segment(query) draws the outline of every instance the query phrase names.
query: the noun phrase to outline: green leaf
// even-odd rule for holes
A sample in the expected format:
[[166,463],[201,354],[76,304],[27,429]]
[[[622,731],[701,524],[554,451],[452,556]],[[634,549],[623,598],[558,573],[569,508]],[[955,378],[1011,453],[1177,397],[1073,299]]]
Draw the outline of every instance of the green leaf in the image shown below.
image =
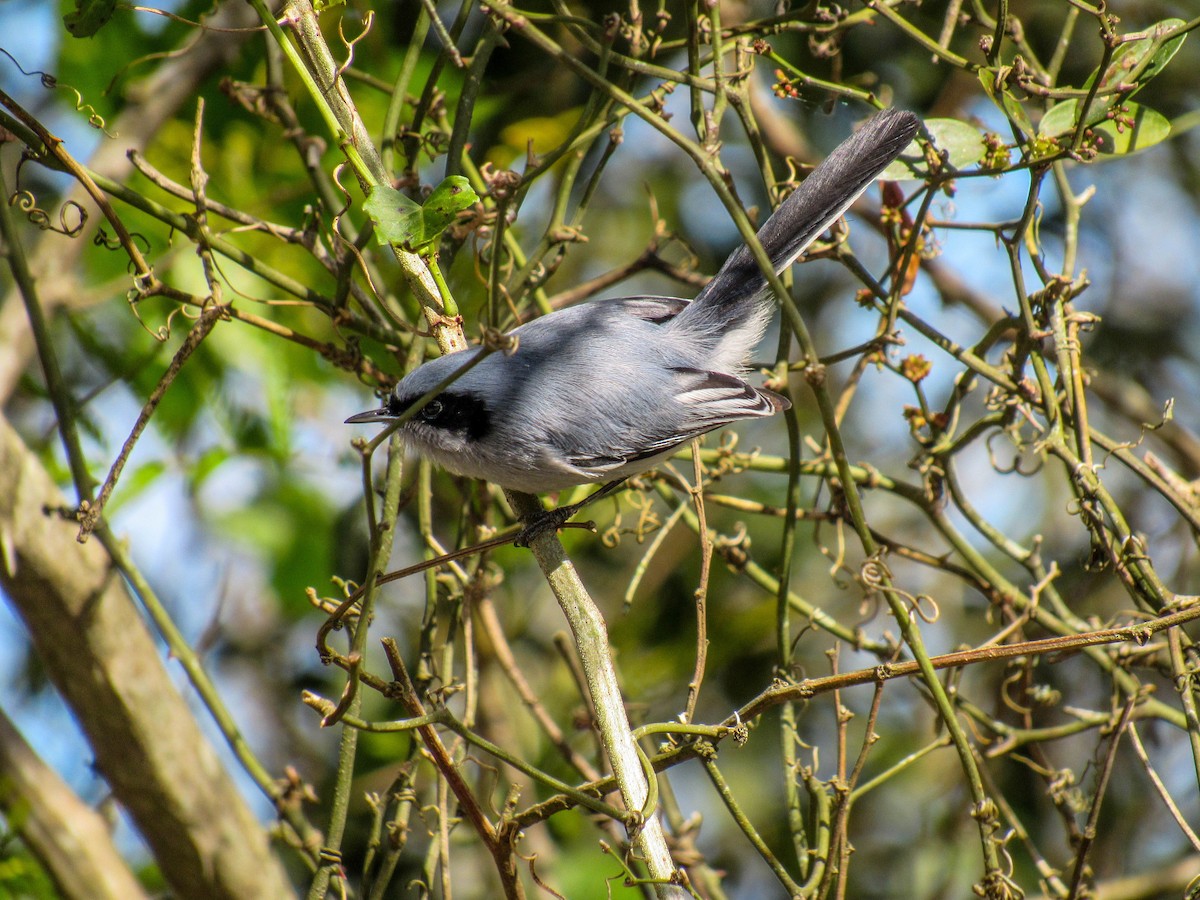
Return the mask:
[[[1087,126],[1094,132],[1096,149],[1103,155],[1125,155],[1146,149],[1166,139],[1171,133],[1171,123],[1157,111],[1136,103],[1126,103],[1110,109],[1100,105],[1088,111]],[[1052,140],[1071,134],[1077,126],[1078,102],[1073,99],[1059,103],[1046,113],[1039,126],[1039,139]]]
[[[1089,127],[1103,119],[1117,102],[1126,102],[1151,80],[1158,75],[1177,52],[1186,36],[1186,32],[1181,32],[1153,50],[1154,44],[1165,33],[1185,24],[1181,19],[1171,18],[1159,22],[1145,30],[1142,37],[1119,45],[1115,50],[1104,73],[1093,71],[1083,84],[1083,90],[1089,90],[1100,75],[1099,96],[1094,100],[1089,116]],[[1128,76],[1144,64],[1145,67],[1132,84],[1128,83]],[[1128,86],[1122,92],[1112,93],[1123,82]]]
[[1043,116],[1038,129],[1038,136],[1044,138],[1053,138],[1073,132],[1076,126],[1078,104],[1076,100],[1072,99],[1058,103]]
[[467,209],[479,200],[478,196],[470,186],[468,179],[462,176],[450,176],[442,181],[429,196],[422,208],[426,231],[436,238],[454,222],[458,212]]
[[109,20],[116,8],[116,0],[75,0],[76,10],[63,16],[64,25],[70,34],[77,38],[90,37],[97,33]]
[[[947,154],[947,164],[954,169],[965,169],[977,164],[986,156],[987,148],[978,129],[962,120],[946,118],[924,120],[924,129],[938,152]],[[885,180],[904,180],[923,177],[930,171],[925,156],[919,144],[915,140],[899,157],[884,170],[880,177]]]
[[1105,72],[1101,87],[1105,89],[1115,86],[1134,70],[1145,64],[1144,70],[1137,76],[1137,90],[1158,75],[1179,49],[1187,33],[1182,32],[1164,43],[1152,52],[1155,43],[1164,33],[1185,24],[1182,19],[1170,18],[1159,22],[1144,31],[1145,37],[1124,43],[1117,47]]
[[1127,155],[1140,152],[1166,139],[1171,133],[1171,123],[1159,112],[1139,104],[1127,103],[1118,108],[1118,119],[1108,119],[1093,126],[1096,136],[1096,147],[1102,155]]
[[1035,131],[1027,112],[1018,100],[1005,90],[1001,93],[1002,107],[1011,121],[1015,123],[1027,136],[1033,135]]
[[414,215],[419,222],[421,206],[400,192],[386,185],[376,184],[371,189],[363,205],[364,209],[376,226],[376,237],[381,245],[404,244],[406,235],[411,233]]
[[400,246],[407,250],[415,251],[435,243],[453,222],[457,213],[478,201],[478,197],[464,176],[450,176],[437,186],[422,206],[391,187],[378,184],[372,188],[364,205],[364,209],[376,225],[376,234],[380,243]]
[[[1182,43],[1187,36],[1187,32],[1182,32],[1163,43],[1153,55],[1150,64],[1143,74],[1142,80],[1143,84],[1162,70],[1178,51]],[[1183,20],[1176,18],[1160,21],[1153,28],[1156,37],[1167,31],[1186,24]]]
[[981,69],[978,78],[985,92],[989,97],[1025,135],[1032,136],[1035,132],[1031,120],[1019,101],[1005,90],[1003,85],[997,90],[995,83],[996,71],[988,69]]

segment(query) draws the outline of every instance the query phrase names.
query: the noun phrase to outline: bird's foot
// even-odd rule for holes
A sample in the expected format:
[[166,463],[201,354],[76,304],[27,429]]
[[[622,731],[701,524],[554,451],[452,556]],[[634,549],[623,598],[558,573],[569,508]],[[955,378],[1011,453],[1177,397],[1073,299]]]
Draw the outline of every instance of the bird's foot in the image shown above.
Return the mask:
[[542,512],[526,521],[523,527],[514,541],[514,546],[522,548],[529,547],[533,541],[548,533],[555,533],[564,528],[569,527],[585,528],[593,532],[597,531],[595,523],[591,521],[576,523],[568,522],[584,504],[578,503],[572,505]]

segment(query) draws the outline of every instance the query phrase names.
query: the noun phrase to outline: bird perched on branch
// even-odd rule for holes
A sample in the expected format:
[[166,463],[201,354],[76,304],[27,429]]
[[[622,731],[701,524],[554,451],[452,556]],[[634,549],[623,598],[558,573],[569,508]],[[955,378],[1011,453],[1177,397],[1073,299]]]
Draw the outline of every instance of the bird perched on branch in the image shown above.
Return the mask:
[[[775,310],[765,276],[747,246],[738,248],[694,300],[649,296],[596,300],[551,313],[514,329],[518,347],[512,353],[488,352],[478,346],[423,363],[399,381],[382,407],[349,417],[347,423],[387,423],[407,416],[399,431],[405,444],[451,472],[486,480],[519,492],[542,493],[586,483],[605,483],[605,494],[626,478],[649,470],[692,438],[738,420],[769,416],[788,407],[786,398],[745,381],[747,361]],[[828,156],[773,213],[756,235],[777,274],[784,270],[853,203],[866,188],[910,143],[920,123],[912,113],[887,109],[875,115]],[[555,511],[560,526],[578,507]]]

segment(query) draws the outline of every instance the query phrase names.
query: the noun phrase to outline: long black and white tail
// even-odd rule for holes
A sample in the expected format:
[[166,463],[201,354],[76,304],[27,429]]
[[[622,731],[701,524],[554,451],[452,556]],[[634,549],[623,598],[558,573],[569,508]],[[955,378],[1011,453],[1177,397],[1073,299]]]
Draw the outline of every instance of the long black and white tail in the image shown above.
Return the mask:
[[[838,146],[771,215],[757,235],[777,274],[783,271],[819,236],[835,222],[889,164],[909,145],[920,123],[918,117],[906,111],[891,109],[878,112],[848,139]],[[717,274],[670,324],[672,329],[688,332],[697,340],[714,342],[710,352],[716,366],[727,370],[741,366],[761,336],[775,307],[761,298],[768,283],[748,247],[743,246],[730,255]]]

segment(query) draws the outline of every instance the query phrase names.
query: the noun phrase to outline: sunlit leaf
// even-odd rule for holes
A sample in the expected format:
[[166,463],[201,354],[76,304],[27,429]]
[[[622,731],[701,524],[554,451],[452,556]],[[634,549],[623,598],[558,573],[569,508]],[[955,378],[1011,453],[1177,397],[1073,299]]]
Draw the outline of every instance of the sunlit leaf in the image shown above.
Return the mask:
[[[1090,110],[1087,117],[1088,125],[1095,135],[1097,151],[1106,155],[1129,154],[1149,148],[1167,138],[1171,133],[1171,123],[1157,111],[1136,103],[1125,103],[1119,107],[1108,109],[1101,107]],[[1074,132],[1078,113],[1078,105],[1075,99],[1056,104],[1043,118],[1039,128],[1039,137],[1049,140],[1066,136]]]
[[994,70],[984,69],[978,73],[978,79],[985,92],[999,108],[1003,110],[1008,118],[1021,130],[1027,135],[1033,135],[1035,131],[1028,115],[1021,103],[1007,91],[1003,85],[996,86],[995,82],[996,74]]
[[478,201],[478,196],[471,187],[468,179],[462,176],[452,176],[445,179],[435,188],[422,207],[424,226],[427,234],[434,240],[453,223],[458,213],[468,208]]
[[[1187,36],[1187,32],[1181,32],[1161,45],[1152,55],[1150,64],[1144,72],[1141,80],[1143,84],[1162,70],[1178,51]],[[1155,25],[1153,30],[1156,37],[1167,31],[1186,24],[1182,19],[1172,18],[1160,22]]]
[[1121,106],[1121,115],[1116,119],[1107,119],[1093,127],[1097,139],[1096,146],[1100,153],[1107,155],[1126,155],[1147,149],[1166,139],[1171,133],[1171,123],[1159,112],[1138,104],[1128,103]]
[[1021,102],[1006,91],[1000,93],[1002,107],[1011,121],[1015,123],[1026,135],[1033,135],[1034,129],[1031,120]]
[[412,234],[415,220],[418,231],[420,227],[420,205],[392,187],[377,183],[371,189],[363,205],[364,209],[375,224],[377,241],[384,245],[405,243],[408,236]]
[[1078,105],[1076,100],[1072,99],[1058,103],[1047,112],[1039,124],[1038,133],[1039,137],[1048,138],[1053,138],[1073,132],[1076,126],[1076,121]]
[[[1141,38],[1121,44],[1116,48],[1102,78],[1100,89],[1106,90],[1128,81],[1128,77],[1144,64],[1145,68],[1135,77],[1138,90],[1159,74],[1179,49],[1187,33],[1181,32],[1154,50],[1154,45],[1165,33],[1185,24],[1182,19],[1172,18],[1161,21],[1146,29]],[[1085,86],[1089,88],[1095,77],[1094,73]],[[1125,97],[1133,96],[1131,91]]]
[[416,203],[395,189],[382,185],[373,187],[363,207],[375,224],[377,238],[382,244],[398,245],[410,250],[418,250],[437,241],[459,212],[477,202],[478,198],[465,177],[451,176],[440,183],[423,205]]
[[[932,141],[936,150],[946,156],[946,164],[953,169],[965,169],[980,163],[987,151],[983,137],[977,128],[961,120],[946,118],[936,118],[923,121],[924,131]],[[913,141],[900,157],[885,169],[880,178],[886,180],[904,180],[925,177],[930,170],[922,148],[917,141]]]

